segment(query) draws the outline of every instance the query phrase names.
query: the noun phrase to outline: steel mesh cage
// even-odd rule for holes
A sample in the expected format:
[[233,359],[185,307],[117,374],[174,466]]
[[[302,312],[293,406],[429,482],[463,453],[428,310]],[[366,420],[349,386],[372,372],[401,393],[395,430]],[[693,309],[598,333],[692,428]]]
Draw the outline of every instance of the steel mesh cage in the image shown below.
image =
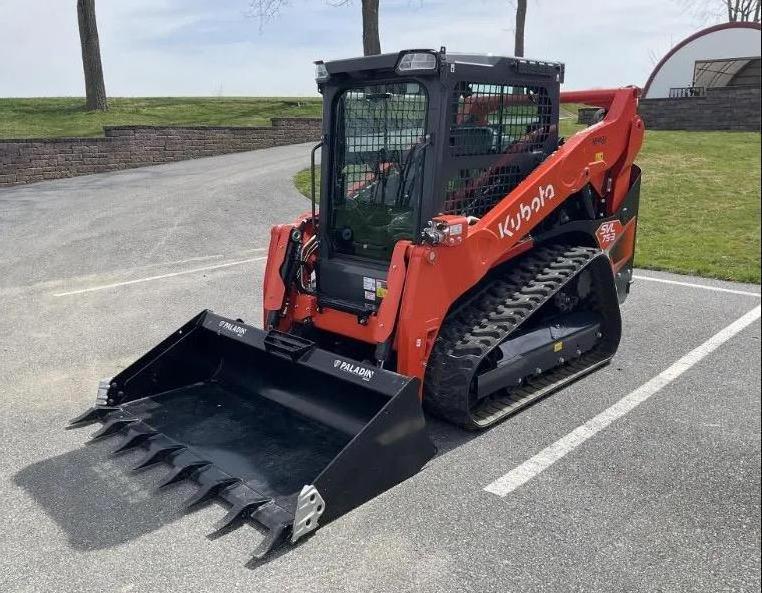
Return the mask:
[[424,86],[416,82],[369,84],[349,89],[339,95],[336,106],[336,157],[331,196],[332,207],[329,228],[333,247],[338,252],[380,259],[388,259],[396,241],[414,237],[423,184],[424,142],[428,109],[428,99]]
[[539,161],[531,156],[543,150],[550,136],[552,121],[552,104],[544,87],[517,86],[496,84],[461,82],[456,85],[451,96],[450,121],[450,174],[443,187],[444,195],[443,214],[454,214],[481,217],[517,185]]
[[[416,83],[370,85],[345,92],[339,99],[339,152],[337,179],[342,186],[341,197],[352,197],[372,181],[393,170],[402,171],[405,167],[405,160],[411,148],[417,144],[425,132],[427,102],[424,88]],[[358,197],[365,200],[380,200],[382,192],[378,191]]]
[[506,166],[505,167],[460,169],[457,177],[450,178],[447,182],[445,193],[444,213],[480,217],[515,187],[520,181],[522,177],[518,166]]

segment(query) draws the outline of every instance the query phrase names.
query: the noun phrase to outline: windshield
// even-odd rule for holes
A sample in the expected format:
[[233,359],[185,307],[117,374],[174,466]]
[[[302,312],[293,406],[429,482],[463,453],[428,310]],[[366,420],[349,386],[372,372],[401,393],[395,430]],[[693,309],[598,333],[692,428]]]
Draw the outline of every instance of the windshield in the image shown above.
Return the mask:
[[423,178],[423,163],[427,141],[425,135],[428,100],[423,86],[414,81],[391,84],[375,84],[350,89],[340,94],[336,108],[336,156],[331,204],[330,231],[333,247],[337,252],[379,259],[389,259],[395,243],[400,240],[414,238]]

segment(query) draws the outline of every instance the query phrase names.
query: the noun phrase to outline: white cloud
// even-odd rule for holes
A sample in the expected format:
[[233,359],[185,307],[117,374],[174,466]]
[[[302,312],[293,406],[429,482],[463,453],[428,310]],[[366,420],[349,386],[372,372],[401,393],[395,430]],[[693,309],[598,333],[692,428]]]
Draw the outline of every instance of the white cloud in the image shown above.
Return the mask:
[[[314,95],[312,60],[361,54],[360,0],[347,7],[332,7],[323,0],[291,0],[280,16],[260,29],[257,20],[246,16],[248,0],[96,0],[107,92],[113,96],[176,95]],[[527,23],[526,54],[532,57],[566,62],[567,88],[597,87],[630,84],[643,85],[652,67],[652,54],[662,54],[672,45],[699,27],[697,21],[674,0],[626,0],[592,3],[586,0],[530,0]],[[74,0],[0,0],[0,96],[46,96],[81,95],[83,86]],[[513,47],[513,14],[508,0],[381,0],[381,37],[383,50],[446,45],[451,51],[486,52],[511,55]]]

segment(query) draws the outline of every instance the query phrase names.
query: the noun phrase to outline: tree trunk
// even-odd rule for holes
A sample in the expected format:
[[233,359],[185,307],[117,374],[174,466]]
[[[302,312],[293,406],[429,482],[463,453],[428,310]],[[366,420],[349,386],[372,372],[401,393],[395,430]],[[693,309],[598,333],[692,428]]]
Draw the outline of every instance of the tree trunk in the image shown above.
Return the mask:
[[517,0],[516,10],[515,33],[515,43],[514,56],[519,57],[524,57],[524,51],[525,24],[527,8],[527,0]]
[[379,32],[379,0],[362,0],[363,39],[364,56],[381,54]]
[[104,110],[108,109],[100,52],[95,10],[94,0],[77,0],[77,7],[82,56],[86,91],[86,109],[91,110]]

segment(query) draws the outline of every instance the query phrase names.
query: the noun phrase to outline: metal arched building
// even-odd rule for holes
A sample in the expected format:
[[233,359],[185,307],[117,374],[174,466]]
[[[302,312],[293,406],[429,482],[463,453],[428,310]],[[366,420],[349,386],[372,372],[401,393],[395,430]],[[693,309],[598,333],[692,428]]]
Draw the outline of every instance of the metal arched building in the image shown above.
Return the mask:
[[760,45],[762,41],[762,27],[757,23],[726,23],[707,28],[690,36],[674,46],[657,64],[645,85],[641,102],[641,112],[649,127],[667,129],[760,129]]

